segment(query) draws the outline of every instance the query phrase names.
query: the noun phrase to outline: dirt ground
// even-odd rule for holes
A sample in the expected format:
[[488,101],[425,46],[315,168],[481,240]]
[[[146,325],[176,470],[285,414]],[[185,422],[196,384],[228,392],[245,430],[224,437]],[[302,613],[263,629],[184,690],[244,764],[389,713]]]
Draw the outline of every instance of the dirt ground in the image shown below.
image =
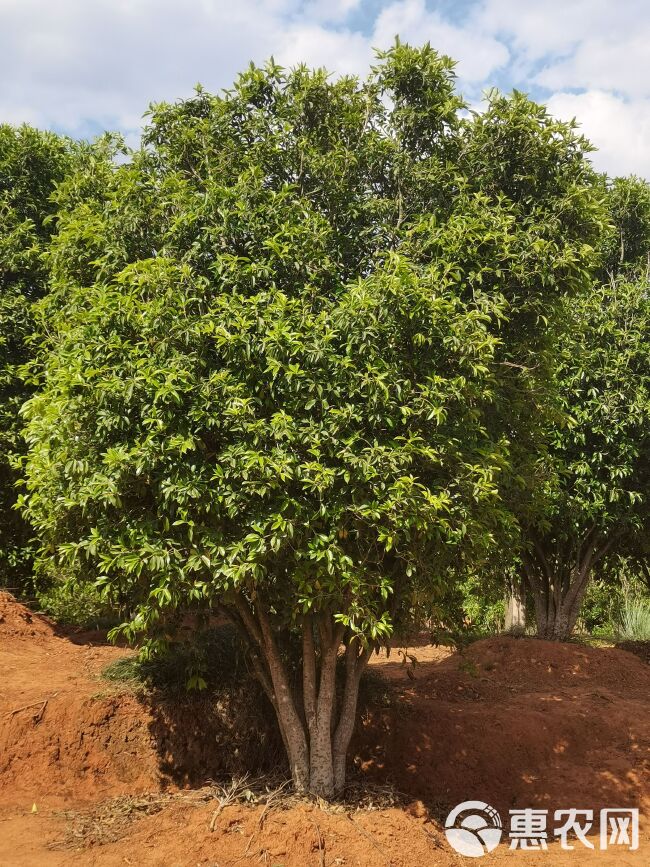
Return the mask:
[[[192,711],[170,719],[125,686],[112,685],[99,677],[106,665],[131,651],[108,646],[94,635],[65,636],[5,594],[0,594],[0,867],[79,865],[159,865],[163,867],[257,865],[292,867],[344,865],[414,867],[476,863],[453,852],[441,827],[448,810],[463,800],[482,800],[498,809],[507,831],[510,809],[565,809],[640,808],[640,845],[635,853],[620,845],[600,852],[596,824],[589,835],[594,852],[578,843],[567,853],[551,842],[547,852],[509,850],[507,840],[479,861],[487,865],[644,865],[650,863],[647,813],[650,807],[650,666],[624,650],[501,638],[479,641],[460,654],[429,646],[413,648],[418,664],[406,667],[396,649],[373,659],[359,730],[351,754],[352,778],[365,784],[378,807],[328,806],[297,800],[227,804],[218,812],[218,790],[200,786],[219,768],[220,730]],[[402,794],[392,803],[384,787]]]

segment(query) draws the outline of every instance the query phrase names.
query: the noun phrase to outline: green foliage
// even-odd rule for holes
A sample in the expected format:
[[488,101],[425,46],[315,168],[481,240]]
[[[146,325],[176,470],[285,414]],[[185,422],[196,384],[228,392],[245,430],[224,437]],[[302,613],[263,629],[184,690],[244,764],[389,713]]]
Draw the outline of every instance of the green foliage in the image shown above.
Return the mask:
[[458,586],[462,597],[462,609],[465,620],[473,629],[483,634],[493,634],[502,630],[504,626],[506,604],[503,584],[499,582],[493,582],[489,585],[475,576],[470,576]]
[[646,494],[650,480],[649,446],[650,418],[650,345],[647,338],[650,321],[650,303],[645,279],[634,282],[618,279],[580,297],[567,306],[566,319],[569,329],[561,353],[557,377],[567,423],[551,432],[551,447],[544,471],[547,481],[540,489],[547,498],[547,507],[542,518],[541,532],[554,540],[562,558],[571,559],[585,540],[612,553],[622,554],[635,547],[638,533],[643,534],[648,521],[648,500]]
[[21,366],[33,357],[31,340],[35,327],[32,304],[47,291],[48,268],[43,255],[48,245],[56,209],[51,197],[55,186],[65,175],[71,163],[72,146],[69,141],[52,133],[38,131],[27,126],[17,128],[0,124],[0,585],[24,590],[29,584],[31,567],[30,530],[14,506],[16,499],[15,483],[19,476],[11,460],[25,452],[20,432],[19,408],[33,390],[20,376]]
[[624,592],[620,582],[602,578],[594,578],[587,588],[580,612],[579,631],[595,635],[613,635],[612,624],[617,616],[622,603]]
[[587,589],[580,613],[580,621],[581,629],[591,634],[610,639],[618,634],[618,627],[628,600],[633,600],[643,597],[648,597],[648,589],[643,576],[638,574],[636,560],[617,559],[609,562],[607,570],[600,570]]
[[42,253],[49,240],[52,230],[50,218],[55,214],[52,196],[56,183],[62,180],[70,166],[72,142],[51,132],[42,132],[27,126],[17,127],[1,124],[0,129],[0,284],[4,293],[11,290],[31,300],[41,296],[46,291],[47,269]]
[[519,513],[524,542],[523,563],[536,605],[538,631],[553,632],[556,615],[559,638],[572,630],[584,592],[595,569],[601,574],[621,558],[635,558],[639,566],[647,560],[648,490],[650,467],[648,460],[650,409],[650,345],[647,338],[650,321],[647,258],[650,247],[650,185],[633,177],[603,184],[611,223],[603,235],[593,285],[565,302],[554,379],[558,410],[557,421],[546,426],[545,447],[537,451],[534,483],[528,503]]
[[[539,462],[546,449],[549,430],[564,424],[565,417],[556,382],[557,355],[564,337],[565,307],[571,307],[573,298],[591,290],[594,269],[600,264],[600,241],[607,228],[608,213],[601,179],[596,177],[588,159],[592,146],[576,132],[574,125],[558,122],[542,107],[516,91],[508,98],[493,90],[489,95],[487,109],[468,124],[462,158],[468,183],[457,200],[454,220],[472,227],[467,236],[457,235],[458,243],[441,257],[442,261],[462,262],[468,257],[472,264],[464,271],[462,287],[476,295],[477,286],[490,295],[498,294],[506,302],[493,366],[499,381],[487,422],[493,432],[500,431],[508,438],[508,466],[500,480],[500,492],[520,527],[539,516]],[[490,574],[505,575],[517,550],[512,537],[501,539],[491,552]]]
[[608,185],[607,203],[611,222],[611,230],[605,237],[603,248],[604,272],[607,277],[622,272],[647,268],[650,251],[650,186],[647,181],[634,177],[616,178]]
[[602,219],[601,195],[586,161],[584,141],[522,96],[494,97],[486,115],[461,121],[448,58],[396,44],[365,83],[349,77],[333,81],[320,71],[249,68],[222,97],[198,91],[190,101],[153,107],[142,150],[119,168],[96,159],[62,189],[60,230],[52,250],[54,293],[40,306],[50,333],[44,386],[26,407],[29,444],[27,513],[43,538],[43,558],[54,556],[80,576],[100,574],[96,584],[131,600],[135,613],[124,629],[129,637],[163,628],[175,609],[231,604],[235,593],[262,599],[286,629],[303,613],[327,611],[369,641],[385,639],[394,623],[411,616],[417,600],[443,594],[452,567],[479,562],[513,522],[499,495],[500,479],[522,477],[524,433],[513,443],[512,430],[543,403],[543,365],[534,373],[532,353],[545,351],[545,324],[562,296],[584,284]]

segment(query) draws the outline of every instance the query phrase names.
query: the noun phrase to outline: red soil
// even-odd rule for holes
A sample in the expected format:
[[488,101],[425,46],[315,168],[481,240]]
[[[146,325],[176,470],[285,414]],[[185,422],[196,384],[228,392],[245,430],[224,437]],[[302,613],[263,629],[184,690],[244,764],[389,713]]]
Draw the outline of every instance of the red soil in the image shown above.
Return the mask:
[[[392,778],[401,789],[422,800],[448,806],[478,796],[506,814],[511,807],[583,807],[597,810],[610,805],[637,806],[650,795],[650,667],[625,651],[503,637],[479,641],[462,654],[422,663],[415,668],[416,680],[408,682],[396,662],[391,665],[393,676],[401,672],[403,686],[397,706],[365,716],[358,752],[362,768],[374,779]],[[433,655],[414,650],[416,657]]]
[[[357,812],[341,807],[326,810],[308,802],[270,811],[238,804],[224,808],[212,833],[208,828],[216,804],[183,799],[160,805],[157,813],[132,820],[112,842],[70,845],[69,820],[60,810],[88,809],[118,795],[172,791],[219,768],[219,748],[204,721],[195,715],[167,717],[123,687],[114,687],[98,678],[103,667],[130,651],[59,635],[46,619],[32,614],[6,594],[0,594],[0,867],[19,865],[221,865],[378,865],[413,867],[470,863],[452,852],[439,825],[449,808],[462,800],[482,799],[496,807],[506,822],[512,807],[587,808],[638,806],[645,818],[650,804],[650,667],[626,651],[503,638],[477,642],[461,655],[426,646],[414,650],[419,661],[410,680],[396,652],[373,660],[373,669],[386,679],[371,681],[352,757],[363,780],[392,783],[411,800],[410,807]],[[579,842],[573,852],[521,853],[502,845],[480,863],[576,864],[639,865],[648,863],[647,823],[644,817],[639,851],[616,848],[603,852],[586,850]]]

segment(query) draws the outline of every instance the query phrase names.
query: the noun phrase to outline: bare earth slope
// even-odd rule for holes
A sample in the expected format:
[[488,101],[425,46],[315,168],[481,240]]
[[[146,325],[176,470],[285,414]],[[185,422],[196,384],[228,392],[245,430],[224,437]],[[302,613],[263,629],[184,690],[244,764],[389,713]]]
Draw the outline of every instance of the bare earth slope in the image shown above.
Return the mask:
[[[411,680],[395,655],[373,659],[373,670],[385,679],[372,678],[352,758],[362,779],[377,783],[391,782],[411,804],[374,811],[323,810],[308,802],[270,810],[237,804],[222,809],[212,832],[209,826],[216,805],[184,792],[183,797],[142,810],[126,810],[126,796],[177,792],[217,775],[222,757],[223,720],[193,713],[171,713],[152,707],[128,690],[111,687],[98,677],[104,666],[130,651],[59,635],[47,620],[32,614],[6,594],[0,594],[0,865],[209,865],[378,865],[412,867],[474,863],[452,852],[438,822],[459,801],[480,798],[498,808],[505,824],[509,808],[538,807],[550,809],[638,806],[645,817],[650,803],[650,666],[625,651],[502,638],[477,642],[461,655],[425,646],[414,651],[419,661]],[[644,817],[639,851],[613,850],[592,853],[578,843],[574,852],[521,853],[502,845],[480,863],[633,865],[649,864],[650,848]],[[84,824],[63,810],[103,816],[94,832],[75,839],[74,830]],[[107,811],[106,802],[117,797],[125,799]]]

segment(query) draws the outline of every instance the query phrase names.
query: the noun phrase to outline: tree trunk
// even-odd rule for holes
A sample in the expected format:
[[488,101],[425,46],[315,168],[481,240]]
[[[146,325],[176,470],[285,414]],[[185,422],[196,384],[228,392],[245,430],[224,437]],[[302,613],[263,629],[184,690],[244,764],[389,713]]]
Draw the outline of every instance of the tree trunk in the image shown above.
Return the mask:
[[258,604],[258,616],[261,629],[262,648],[270,674],[275,700],[274,705],[287,751],[292,778],[297,791],[304,792],[309,788],[309,753],[305,729],[298,713],[285,668],[275,641],[267,612]]
[[571,604],[562,598],[558,606],[550,593],[550,602],[546,594],[534,594],[536,617],[537,637],[548,640],[563,641],[569,640],[572,634],[579,614],[582,597]]
[[[274,707],[287,753],[293,783],[297,791],[311,793],[328,800],[344,791],[347,752],[355,725],[360,680],[369,656],[369,650],[361,647],[359,642],[329,615],[321,615],[317,618],[305,616],[302,627],[302,696],[297,695],[292,689],[273,631],[269,614],[259,602],[253,604],[240,595],[236,601],[233,619],[244,632],[252,648],[254,669]],[[337,660],[341,643],[345,641],[345,672],[338,718],[336,714],[337,698]],[[315,640],[317,627],[318,645]]]
[[[327,799],[334,796],[334,780],[331,731],[336,691],[336,666],[339,646],[342,636],[342,630],[328,628],[327,623],[320,623],[320,680],[314,714],[310,725],[308,721],[310,756],[310,791]],[[303,670],[306,663],[303,657]]]
[[525,592],[524,581],[518,576],[511,576],[509,591],[506,604],[505,623],[505,630],[516,635],[520,635],[524,633],[525,629]]
[[345,786],[347,753],[355,725],[360,681],[369,657],[369,649],[359,648],[359,642],[353,638],[348,641],[345,653],[345,664],[346,672],[345,683],[338,724],[335,731],[333,740],[334,788],[336,796],[343,794]]
[[524,575],[534,600],[537,631],[537,637],[549,640],[566,641],[571,637],[577,621],[582,603],[595,563],[606,555],[620,535],[614,534],[607,540],[598,542],[595,533],[596,528],[592,528],[572,556],[564,556],[557,545],[553,554],[548,554],[540,542],[535,543],[534,550],[524,561]]

